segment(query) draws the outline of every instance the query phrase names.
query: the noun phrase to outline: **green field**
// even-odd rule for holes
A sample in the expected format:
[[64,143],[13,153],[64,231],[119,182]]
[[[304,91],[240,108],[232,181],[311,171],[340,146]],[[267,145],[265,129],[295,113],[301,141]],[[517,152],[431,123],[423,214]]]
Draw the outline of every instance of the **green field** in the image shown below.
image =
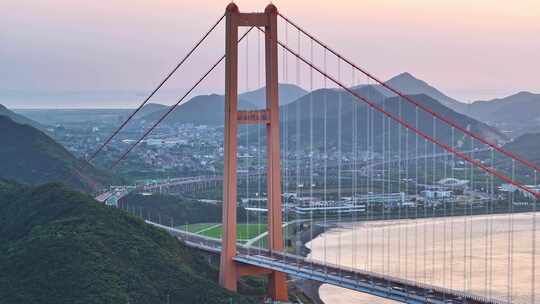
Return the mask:
[[177,229],[186,230],[189,232],[194,233],[198,233],[206,229],[208,229],[214,226],[219,225],[219,223],[196,223],[198,224],[194,224],[184,225],[176,227]]
[[[201,224],[192,224],[178,227],[179,229],[186,230],[190,232],[199,234],[205,236],[215,238],[221,238],[222,234],[222,226],[218,223],[203,223]],[[238,241],[246,241],[255,237],[267,231],[267,224],[237,224],[237,235]]]

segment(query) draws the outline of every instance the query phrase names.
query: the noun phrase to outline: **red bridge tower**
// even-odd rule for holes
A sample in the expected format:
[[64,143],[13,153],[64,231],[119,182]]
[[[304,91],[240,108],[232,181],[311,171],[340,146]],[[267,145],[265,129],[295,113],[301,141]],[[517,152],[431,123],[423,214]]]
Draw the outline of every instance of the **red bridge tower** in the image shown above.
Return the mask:
[[[223,232],[220,271],[220,285],[235,292],[237,288],[237,281],[242,275],[269,274],[269,295],[276,301],[288,301],[288,295],[285,274],[278,272],[237,264],[233,259],[237,252],[237,228],[237,134],[238,124],[265,124],[267,132],[267,149],[268,161],[267,174],[269,250],[274,251],[283,251],[280,155],[279,107],[278,92],[277,8],[271,4],[267,6],[264,13],[241,13],[235,3],[230,3],[226,9],[226,41],[225,96],[225,141],[223,199]],[[238,27],[265,27],[266,108],[260,111],[238,112]]]

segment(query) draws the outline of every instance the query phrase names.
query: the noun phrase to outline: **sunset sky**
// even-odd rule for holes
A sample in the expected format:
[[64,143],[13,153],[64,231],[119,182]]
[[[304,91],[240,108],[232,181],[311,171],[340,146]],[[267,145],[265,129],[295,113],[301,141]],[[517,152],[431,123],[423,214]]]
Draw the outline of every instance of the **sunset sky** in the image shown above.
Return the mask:
[[[384,79],[406,71],[428,82],[449,95],[463,101],[500,97],[524,90],[540,92],[540,0],[501,1],[497,0],[441,0],[437,1],[417,0],[334,0],[330,1],[280,0],[274,2],[282,12],[363,67]],[[60,92],[148,92],[223,12],[228,1],[208,0],[114,0],[100,1],[76,0],[2,0],[0,6],[0,94],[7,92],[15,94],[54,95]],[[199,54],[166,89],[179,95],[223,52],[223,29],[221,26]],[[220,71],[206,83],[199,93],[222,92],[223,78]],[[242,11],[263,10],[269,1],[241,0],[236,2]],[[31,105],[20,99],[7,100],[3,97],[1,101],[11,106],[25,107],[39,105],[39,97]],[[120,105],[113,100],[110,104],[101,103],[96,106],[135,106],[141,100],[125,101]],[[72,105],[91,107],[92,103]],[[172,102],[163,96],[163,102]]]

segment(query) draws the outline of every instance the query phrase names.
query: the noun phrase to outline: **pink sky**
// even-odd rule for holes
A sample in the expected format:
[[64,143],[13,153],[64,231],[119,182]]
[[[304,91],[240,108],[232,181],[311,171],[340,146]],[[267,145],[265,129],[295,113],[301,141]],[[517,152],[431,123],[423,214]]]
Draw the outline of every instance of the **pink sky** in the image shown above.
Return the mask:
[[[280,0],[274,2],[280,10],[339,51],[383,79],[407,71],[437,87],[449,95],[464,101],[499,97],[523,90],[540,92],[540,0],[501,1],[497,0],[441,0],[437,1],[417,0],[334,0],[330,1]],[[3,74],[0,90],[33,91],[85,91],[102,90],[125,91],[149,91],[223,11],[228,1],[208,0],[113,0],[103,1],[41,0],[4,0],[0,6],[0,70]],[[199,73],[223,52],[223,32],[221,28],[209,41],[203,50],[170,85],[169,89],[179,92],[189,86]],[[263,10],[268,1],[243,0],[236,2],[242,11]],[[220,73],[208,81],[200,92],[221,91],[223,78]]]

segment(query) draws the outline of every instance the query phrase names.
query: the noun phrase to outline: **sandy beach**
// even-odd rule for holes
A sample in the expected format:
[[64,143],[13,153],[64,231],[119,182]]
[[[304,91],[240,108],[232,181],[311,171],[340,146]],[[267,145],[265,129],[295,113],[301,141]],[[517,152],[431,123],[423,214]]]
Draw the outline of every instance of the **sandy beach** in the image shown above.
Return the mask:
[[[309,258],[418,281],[425,283],[469,292],[515,303],[540,303],[540,296],[534,297],[534,289],[540,290],[540,271],[534,271],[533,263],[540,263],[540,251],[536,242],[536,252],[533,259],[533,213],[523,214],[440,218],[430,219],[378,221],[358,223],[345,223],[320,235],[306,245],[312,250]],[[392,301],[382,299],[324,284],[320,289],[320,297],[326,303],[338,304],[383,303],[397,303]],[[536,214],[536,218],[540,227],[540,215]]]

